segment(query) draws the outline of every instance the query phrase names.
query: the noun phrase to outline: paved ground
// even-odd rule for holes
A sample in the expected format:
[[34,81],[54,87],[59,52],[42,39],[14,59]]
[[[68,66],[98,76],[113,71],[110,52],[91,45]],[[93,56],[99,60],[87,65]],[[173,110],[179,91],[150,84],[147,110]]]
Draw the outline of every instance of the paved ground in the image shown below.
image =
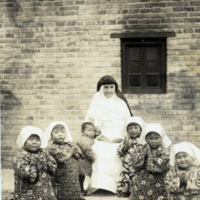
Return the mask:
[[[14,184],[13,171],[12,169],[2,169],[1,172],[1,200],[9,200],[10,197],[12,197],[12,193],[14,188]],[[88,196],[86,198],[86,200],[128,200],[128,198],[119,198],[113,194],[105,191],[99,191],[93,194],[94,195]]]

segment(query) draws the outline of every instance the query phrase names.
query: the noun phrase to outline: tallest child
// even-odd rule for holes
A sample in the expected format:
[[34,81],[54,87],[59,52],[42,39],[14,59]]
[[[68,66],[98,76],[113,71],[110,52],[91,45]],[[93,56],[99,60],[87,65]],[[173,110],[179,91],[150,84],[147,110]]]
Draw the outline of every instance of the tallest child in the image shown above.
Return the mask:
[[[118,156],[117,151],[120,144],[119,141],[124,137],[125,129],[125,125],[126,119],[132,115],[130,108],[125,97],[118,88],[118,84],[112,76],[107,75],[102,77],[97,84],[97,91],[94,95],[89,108],[85,117],[85,121],[93,122],[97,130],[101,131],[101,135],[95,139],[95,144],[93,145],[93,149],[96,155],[96,159],[93,164],[91,182],[91,191],[102,189],[110,191],[116,194],[117,187],[117,183],[116,181],[119,175],[121,167],[121,162]],[[102,140],[102,138],[107,138],[107,140]]]

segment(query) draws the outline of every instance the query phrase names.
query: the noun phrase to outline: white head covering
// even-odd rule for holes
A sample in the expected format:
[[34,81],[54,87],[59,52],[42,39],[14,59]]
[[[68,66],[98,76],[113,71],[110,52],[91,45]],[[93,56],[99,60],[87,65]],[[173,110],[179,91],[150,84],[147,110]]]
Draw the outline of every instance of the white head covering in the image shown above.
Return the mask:
[[131,123],[135,123],[139,125],[141,128],[143,133],[145,129],[145,123],[143,119],[141,117],[137,116],[134,116],[132,117],[127,118],[126,123],[126,127]]
[[185,142],[183,142],[176,144],[172,145],[170,155],[170,165],[174,166],[175,164],[175,155],[180,152],[184,152],[189,154],[194,160],[194,164],[195,166],[199,166],[200,164],[200,149],[198,148],[193,144],[189,142],[183,141]]
[[130,117],[130,112],[125,101],[117,96],[115,92],[111,98],[107,98],[104,94],[103,90],[103,86],[102,85],[99,91],[100,92],[95,93],[93,97],[92,101],[88,110],[87,115],[85,121],[88,121],[88,119],[93,119],[97,121],[111,121],[116,120],[125,119],[128,117]]
[[41,146],[39,147],[44,148],[43,133],[41,129],[37,127],[33,126],[25,126],[20,132],[20,133],[17,139],[17,143],[19,147],[19,148],[23,148],[25,143],[30,136],[34,134],[34,135],[38,135],[41,141]]
[[66,142],[71,141],[72,141],[72,137],[68,127],[66,123],[62,121],[53,121],[55,122],[51,122],[49,126],[47,128],[45,132],[45,144],[46,142],[45,146],[49,145],[48,144],[48,141],[51,140],[51,135],[52,131],[56,125],[63,125],[66,131],[66,137],[64,141]]
[[159,134],[161,136],[162,140],[162,145],[164,148],[168,148],[171,144],[172,143],[170,139],[166,134],[161,124],[157,123],[148,123],[150,124],[146,124],[145,130],[140,137],[139,145],[140,144],[146,144],[146,140],[145,139],[148,133],[151,132],[155,132]]

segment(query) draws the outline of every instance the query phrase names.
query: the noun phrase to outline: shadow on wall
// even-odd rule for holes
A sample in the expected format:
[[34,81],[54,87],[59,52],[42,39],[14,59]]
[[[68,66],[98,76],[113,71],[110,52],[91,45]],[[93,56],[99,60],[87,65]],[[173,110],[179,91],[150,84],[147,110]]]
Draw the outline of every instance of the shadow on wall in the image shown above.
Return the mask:
[[31,21],[30,17],[33,16],[34,18],[34,13],[32,16],[31,13],[37,12],[37,5],[36,0],[26,1],[23,2],[19,0],[11,0],[13,1],[7,0],[7,5],[6,3],[7,11],[8,15],[10,20],[15,26],[16,27],[20,28],[24,26],[24,20],[26,17],[22,15],[24,15],[24,11],[26,10],[28,19],[26,20]]
[[17,106],[21,106],[21,102],[19,100],[12,92],[12,91],[2,89],[1,92],[2,99],[1,102],[1,110],[4,111],[12,110]]
[[[30,24],[33,20],[34,22],[35,17],[34,13],[37,11],[38,1],[36,0],[27,1],[15,0],[7,0],[5,5],[7,10],[8,17],[10,21],[14,26],[14,27],[19,28],[19,30],[23,29],[23,32],[25,29],[24,27],[26,22]],[[21,102],[20,101],[12,91],[11,88],[8,89],[7,85],[9,85],[9,80],[7,82],[5,79],[0,82],[1,84],[1,108],[2,112],[4,112],[10,110],[16,109],[17,106],[21,106]],[[18,63],[20,63],[23,58],[22,52],[26,53],[25,51],[20,45],[20,41],[19,44],[13,50],[13,54],[8,57],[4,59],[2,63],[5,64],[5,70],[0,73],[8,75],[7,79],[12,79],[12,76],[9,77],[9,75],[15,75],[19,73],[18,70]],[[21,38],[21,31],[16,35],[20,38]],[[11,62],[14,57],[15,61]],[[30,42],[26,42],[28,43],[32,43],[31,39]],[[32,52],[28,54],[30,55]]]
[[20,21],[20,13],[24,12],[23,11],[23,10],[19,2],[17,1],[19,0],[14,0],[11,2],[8,0],[7,1],[7,10],[10,21],[16,26],[14,27],[19,27],[19,28],[23,26],[22,22],[21,24]]
[[[169,93],[173,93],[173,98],[171,99],[171,103],[170,108],[168,111],[169,116],[171,116],[171,122],[170,122],[172,129],[172,131],[177,132],[177,135],[174,135],[174,141],[178,142],[183,140],[187,140],[193,142],[198,141],[198,138],[194,136],[198,125],[197,120],[198,119],[196,113],[197,112],[198,100],[196,94],[198,94],[197,90],[198,82],[199,81],[197,76],[195,76],[193,72],[190,72],[186,70],[183,70],[176,73],[169,74],[169,85],[171,82],[172,86],[169,89]],[[198,142],[195,144],[198,145]]]
[[183,70],[177,73],[174,73],[170,75],[170,82],[176,84],[176,87],[171,89],[171,90],[175,90],[174,93],[174,97],[172,102],[172,109],[179,110],[187,110],[194,111],[195,109],[195,104],[196,92],[197,88],[196,87],[198,83],[197,77],[191,74],[188,71],[184,70]]

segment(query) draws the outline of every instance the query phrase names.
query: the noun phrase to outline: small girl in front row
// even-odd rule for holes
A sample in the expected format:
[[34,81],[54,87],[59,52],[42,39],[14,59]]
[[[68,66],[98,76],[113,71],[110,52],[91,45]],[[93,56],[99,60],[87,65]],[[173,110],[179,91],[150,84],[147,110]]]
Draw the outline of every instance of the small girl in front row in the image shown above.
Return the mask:
[[77,147],[71,143],[72,139],[71,134],[66,123],[64,122],[57,122],[57,121],[50,124],[45,132],[46,139],[47,141],[52,140],[47,149],[57,162],[58,166],[57,171],[55,177],[54,187],[56,192],[57,200],[81,200],[85,199],[82,195],[79,183],[79,167],[78,162],[75,157],[76,157],[77,151]]
[[42,149],[43,145],[42,130],[36,127],[32,126],[25,126],[21,131],[18,137],[17,142],[18,146],[22,149],[14,159],[14,176],[15,180],[14,197],[15,200],[57,200],[51,182],[51,176],[55,173],[57,166],[56,162],[53,157],[49,155],[49,153]]
[[129,199],[132,200],[138,199],[137,200],[167,200],[167,192],[165,188],[164,182],[164,178],[166,174],[169,169],[169,154],[167,148],[171,145],[171,141],[165,133],[164,130],[160,124],[147,124],[144,132],[141,134],[139,143],[140,145],[133,152],[132,159],[132,163],[135,170],[133,178],[133,185],[131,189],[131,194]]
[[167,175],[165,179],[166,187],[169,193],[169,200],[200,200],[200,150],[196,146],[189,142],[182,142],[172,146],[171,150],[170,159],[170,165],[172,166]]
[[118,150],[118,154],[122,161],[122,171],[120,174],[120,176],[117,187],[117,196],[122,197],[130,196],[130,186],[132,182],[133,174],[134,170],[132,164],[131,157],[132,159],[132,152],[138,145],[139,140],[142,132],[145,128],[145,124],[144,120],[140,117],[139,116],[135,116],[127,119],[126,124],[127,136],[125,136],[123,143],[119,146]]

